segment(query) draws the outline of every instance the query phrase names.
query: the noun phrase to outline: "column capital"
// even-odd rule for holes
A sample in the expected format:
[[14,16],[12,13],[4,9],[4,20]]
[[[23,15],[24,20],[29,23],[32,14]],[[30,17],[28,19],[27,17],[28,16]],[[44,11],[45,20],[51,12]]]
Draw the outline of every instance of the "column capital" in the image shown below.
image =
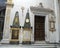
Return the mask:
[[12,2],[12,0],[7,0],[7,2]]
[[14,0],[7,0],[6,4],[5,2],[6,6],[12,6],[13,8],[14,5],[12,1]]

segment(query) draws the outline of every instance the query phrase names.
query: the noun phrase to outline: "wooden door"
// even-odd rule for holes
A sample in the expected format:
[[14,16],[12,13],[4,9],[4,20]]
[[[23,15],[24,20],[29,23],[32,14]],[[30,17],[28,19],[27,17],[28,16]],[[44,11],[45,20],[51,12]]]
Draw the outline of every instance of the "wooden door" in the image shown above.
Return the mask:
[[34,40],[37,41],[44,41],[45,39],[45,16],[36,16],[35,14],[35,27],[34,32],[35,30],[34,35]]

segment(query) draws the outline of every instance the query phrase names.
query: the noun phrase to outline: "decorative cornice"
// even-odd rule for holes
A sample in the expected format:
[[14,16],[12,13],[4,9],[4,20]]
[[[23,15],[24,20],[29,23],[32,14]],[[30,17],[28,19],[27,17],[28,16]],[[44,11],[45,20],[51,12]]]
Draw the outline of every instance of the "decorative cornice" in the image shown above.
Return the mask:
[[51,9],[42,7],[36,6],[38,7],[31,6],[30,9],[33,13],[37,13],[35,12],[40,13],[53,13],[55,12]]

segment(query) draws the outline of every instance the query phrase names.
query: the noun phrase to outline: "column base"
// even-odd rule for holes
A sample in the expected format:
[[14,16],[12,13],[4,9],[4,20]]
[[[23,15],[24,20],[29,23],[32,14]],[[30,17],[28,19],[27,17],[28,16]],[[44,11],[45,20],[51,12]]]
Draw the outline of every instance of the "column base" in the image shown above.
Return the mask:
[[2,39],[1,42],[1,44],[9,43],[10,42],[9,39]]
[[10,41],[10,44],[19,44],[19,41]]
[[28,41],[23,41],[22,44],[34,44],[34,42]]

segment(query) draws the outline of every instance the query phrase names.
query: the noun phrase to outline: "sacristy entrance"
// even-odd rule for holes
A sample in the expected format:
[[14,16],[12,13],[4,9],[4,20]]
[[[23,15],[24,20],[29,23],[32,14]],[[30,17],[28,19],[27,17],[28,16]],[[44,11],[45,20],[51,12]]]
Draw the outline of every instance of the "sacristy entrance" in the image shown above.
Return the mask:
[[45,16],[43,16],[35,15],[34,24],[35,24],[34,27],[34,41],[45,41]]

